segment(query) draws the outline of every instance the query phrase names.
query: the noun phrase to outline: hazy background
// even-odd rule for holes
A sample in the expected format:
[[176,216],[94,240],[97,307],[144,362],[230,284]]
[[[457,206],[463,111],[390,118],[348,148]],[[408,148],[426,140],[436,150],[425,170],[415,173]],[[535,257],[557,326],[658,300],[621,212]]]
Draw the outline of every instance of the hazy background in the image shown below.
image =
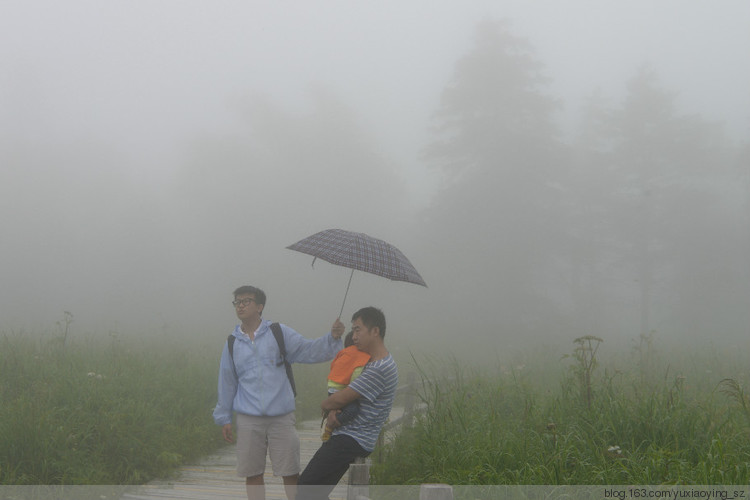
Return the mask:
[[0,331],[55,331],[64,311],[73,313],[72,335],[88,332],[216,337],[218,345],[235,324],[231,290],[252,283],[268,292],[266,317],[289,324],[310,337],[327,331],[341,305],[349,272],[284,248],[318,230],[337,227],[371,234],[399,246],[425,278],[429,289],[355,273],[343,318],[365,305],[382,306],[389,320],[388,342],[396,349],[445,352],[462,346],[498,354],[531,345],[562,344],[587,333],[625,344],[653,331],[666,338],[743,344],[750,330],[750,4],[745,1],[440,1],[382,2],[0,1]]

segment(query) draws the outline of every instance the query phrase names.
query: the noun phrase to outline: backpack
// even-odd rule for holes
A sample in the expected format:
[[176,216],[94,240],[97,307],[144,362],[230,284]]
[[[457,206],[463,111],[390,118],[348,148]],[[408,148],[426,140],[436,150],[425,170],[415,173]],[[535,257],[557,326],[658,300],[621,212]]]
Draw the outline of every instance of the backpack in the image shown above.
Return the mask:
[[[294,380],[292,368],[286,357],[285,343],[282,330],[279,323],[272,323],[270,327],[278,345],[281,357],[281,362],[277,366],[283,363],[285,366],[286,373],[294,395],[296,398],[296,386]],[[227,339],[229,355],[232,361],[232,365],[235,376],[235,378],[238,378],[233,356],[233,348],[236,338],[230,334]]]

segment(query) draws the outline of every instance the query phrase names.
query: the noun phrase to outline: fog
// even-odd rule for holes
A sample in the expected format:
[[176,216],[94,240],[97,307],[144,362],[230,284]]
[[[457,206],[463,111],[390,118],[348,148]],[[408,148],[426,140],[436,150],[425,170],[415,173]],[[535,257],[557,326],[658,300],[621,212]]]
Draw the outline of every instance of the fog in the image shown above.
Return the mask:
[[463,352],[458,346],[496,354],[539,345],[572,345],[573,338],[591,334],[624,346],[645,334],[701,344],[707,341],[741,345],[750,331],[750,63],[750,6],[747,2],[615,1],[211,2],[188,1],[128,2],[3,0],[0,11],[0,332],[55,331],[66,310],[74,316],[70,334],[209,336],[221,341],[235,324],[231,291],[243,284],[259,285],[269,296],[264,316],[290,325],[309,337],[325,332],[339,313],[350,271],[284,248],[327,227],[349,229],[389,241],[405,254],[427,282],[428,289],[355,272],[343,317],[368,304],[382,307],[389,321],[387,344],[415,352]]

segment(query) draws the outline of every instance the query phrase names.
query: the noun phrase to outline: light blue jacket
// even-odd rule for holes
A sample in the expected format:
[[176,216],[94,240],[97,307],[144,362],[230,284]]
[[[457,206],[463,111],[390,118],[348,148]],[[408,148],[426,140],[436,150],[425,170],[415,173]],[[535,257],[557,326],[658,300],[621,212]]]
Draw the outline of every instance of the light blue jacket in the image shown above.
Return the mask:
[[[236,338],[233,349],[237,378],[235,376],[226,341],[221,356],[218,381],[218,401],[213,413],[214,422],[221,426],[232,422],[232,411],[254,416],[277,416],[292,412],[295,408],[294,395],[281,359],[278,345],[270,328],[271,321],[263,320],[255,334],[254,342],[250,340],[237,325],[232,335]],[[314,340],[305,338],[293,329],[282,324],[287,355],[287,360],[291,363],[314,363],[330,361],[343,346],[343,341],[334,339],[330,333]]]

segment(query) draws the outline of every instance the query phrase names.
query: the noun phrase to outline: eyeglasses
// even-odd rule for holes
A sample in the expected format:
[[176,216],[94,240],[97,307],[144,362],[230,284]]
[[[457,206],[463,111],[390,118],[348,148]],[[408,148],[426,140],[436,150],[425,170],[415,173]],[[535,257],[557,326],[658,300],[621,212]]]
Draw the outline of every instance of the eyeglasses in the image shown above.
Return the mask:
[[247,299],[237,300],[233,301],[232,304],[235,308],[239,308],[241,306],[246,306],[250,304],[252,302],[257,302],[255,299],[251,298],[245,298]]

